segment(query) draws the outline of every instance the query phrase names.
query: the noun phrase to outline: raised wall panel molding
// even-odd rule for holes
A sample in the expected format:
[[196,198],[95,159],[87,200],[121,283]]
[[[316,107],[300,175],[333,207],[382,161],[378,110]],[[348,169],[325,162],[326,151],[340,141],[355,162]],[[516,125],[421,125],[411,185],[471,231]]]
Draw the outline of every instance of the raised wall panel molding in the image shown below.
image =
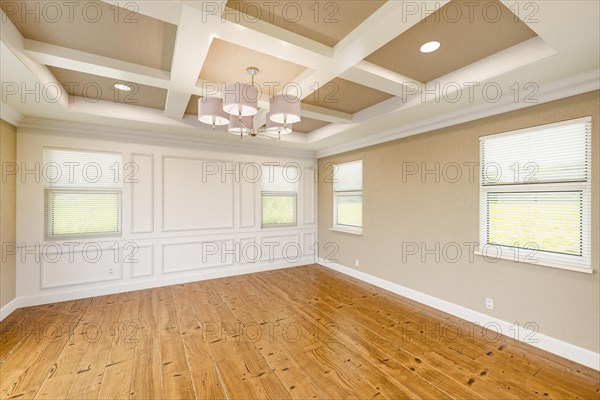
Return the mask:
[[[250,236],[246,237],[240,237],[237,243],[238,243],[237,255],[238,259],[237,262],[241,264],[252,264],[259,263],[262,259],[262,255],[259,247],[255,236]],[[257,255],[256,252],[260,252]]]
[[[215,193],[216,187],[209,188],[207,182],[201,182],[205,179],[214,181],[221,178],[220,172],[216,175],[211,175],[207,172],[203,178],[202,168],[208,168],[208,163],[217,163],[219,168],[223,168],[223,164],[231,164],[235,166],[235,162],[228,160],[219,160],[188,157],[162,156],[162,184],[161,191],[162,203],[161,208],[162,232],[177,232],[196,231],[234,228],[235,203],[235,179],[230,175],[225,175],[225,179],[232,181],[218,187],[221,191],[229,185],[229,197],[221,193]],[[175,194],[167,193],[167,177],[166,164],[169,160],[186,161],[197,164],[201,162],[201,169],[193,174],[187,170],[193,166],[184,167],[180,166],[180,171],[175,171],[175,176],[169,179],[182,179],[181,175],[186,174],[187,181],[177,183],[182,186],[177,188],[182,192]],[[218,217],[216,211],[220,212],[227,221],[215,221],[202,225],[195,225],[181,226],[182,223],[188,223],[193,216],[188,214],[171,216],[179,220],[169,226],[169,212],[174,213],[182,212],[182,210],[195,210],[198,214],[194,216],[203,221]],[[165,198],[167,196],[173,196],[172,201],[176,199],[179,203],[174,210],[167,210],[168,205]],[[203,193],[194,193],[199,184],[205,185]],[[226,199],[231,204],[222,204]],[[219,211],[218,207],[225,207]],[[193,194],[198,194],[194,199]],[[181,227],[176,227],[178,222]],[[200,203],[201,199],[205,203]],[[200,216],[200,212],[205,213]]]
[[[235,261],[234,250],[235,252],[235,243],[233,239],[222,239],[218,240],[194,241],[162,244],[161,247],[162,258],[161,273],[166,274],[191,271],[195,270],[229,266],[234,265]],[[179,267],[168,267],[172,264],[166,257],[175,255],[180,258],[184,258],[186,255],[184,246],[188,247],[188,257],[192,253],[190,260],[184,260],[178,259],[171,262]],[[180,247],[177,253],[167,253],[166,248]],[[218,254],[212,254],[214,247],[212,246],[217,246],[220,251]],[[200,245],[200,249],[191,249],[194,245]],[[208,257],[211,257],[211,261],[208,261]]]
[[[138,245],[137,247],[138,251],[128,257],[128,253],[123,255],[124,259],[124,263],[128,264],[130,269],[130,278],[138,278],[150,276],[154,276],[154,251],[155,247],[154,244],[147,244],[145,245]],[[143,269],[142,267],[146,265],[149,265],[148,272],[143,272],[137,271]],[[125,245],[124,247],[124,253],[126,252]]]
[[316,212],[316,181],[315,177],[317,172],[312,166],[308,168],[303,168],[303,180],[302,178],[303,186],[303,220],[304,224],[310,225],[315,224],[316,220],[315,216]]
[[[146,184],[142,181],[131,183],[131,233],[137,234],[140,233],[154,233],[154,227],[154,154],[131,153],[131,163],[140,167],[136,175],[129,178],[139,180],[145,177],[148,181],[149,187],[144,188],[142,185]],[[148,221],[146,229],[138,229],[136,225],[143,225],[140,221],[145,219]],[[142,215],[140,209],[145,207],[148,211]],[[148,164],[144,164],[140,159],[147,159]],[[124,171],[126,175],[130,171]],[[143,171],[144,167],[147,171]]]
[[[123,265],[122,248],[119,243],[116,247],[112,247],[101,246],[93,242],[88,243],[80,243],[80,246],[70,249],[62,247],[60,251],[48,250],[48,248],[41,250],[40,255],[40,289],[48,289],[91,284],[119,280],[123,280]],[[97,274],[97,278],[88,279],[84,278],[72,278],[85,272],[85,268]],[[99,260],[95,262],[97,249],[95,245],[98,245],[101,250],[101,255]],[[80,261],[74,256],[79,254],[83,260]],[[51,266],[55,267],[54,271],[50,272]],[[91,244],[94,244],[94,249],[91,248]],[[115,256],[118,261],[114,262]],[[86,256],[83,255],[85,250]],[[57,268],[61,268],[60,272]]]
[[245,175],[241,172],[245,165],[249,165],[246,163],[237,163],[240,170],[239,185],[239,228],[252,228],[256,227],[256,203],[257,187],[260,183],[248,181],[245,179]]
[[[275,261],[284,259],[291,260],[295,259],[290,254],[290,249],[295,248],[299,252],[298,257],[302,257],[302,245],[300,242],[300,235],[297,233],[295,234],[269,235],[260,237],[259,239],[263,254],[262,261],[267,261],[271,260]],[[290,238],[294,240],[285,240],[285,238]],[[294,245],[290,244],[294,243]],[[272,254],[268,253],[272,252]]]
[[306,233],[302,233],[302,237],[303,239],[302,243],[303,255],[307,256],[310,255],[315,255],[316,253],[317,245],[315,242],[315,233],[313,232],[310,232]]

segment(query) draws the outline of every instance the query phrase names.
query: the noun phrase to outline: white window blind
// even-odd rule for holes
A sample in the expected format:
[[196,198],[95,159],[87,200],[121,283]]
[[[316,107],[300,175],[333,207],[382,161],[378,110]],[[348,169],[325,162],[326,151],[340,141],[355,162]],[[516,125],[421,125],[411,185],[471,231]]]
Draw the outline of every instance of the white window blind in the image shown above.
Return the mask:
[[59,149],[44,149],[44,159],[43,172],[45,191],[45,216],[46,228],[45,232],[48,239],[65,239],[77,237],[121,235],[121,208],[122,186],[121,176],[122,166],[122,155],[118,153],[99,152]]
[[57,188],[93,188],[97,189],[106,188],[121,188],[122,155],[118,153],[85,151],[80,151],[61,149],[50,149],[44,149],[44,179],[46,187]]
[[334,165],[333,184],[333,190],[334,194],[333,198],[334,218],[333,224],[334,228],[347,229],[358,231],[362,229],[363,224],[362,217],[362,160]]
[[288,226],[293,226],[297,224],[297,194],[298,182],[300,179],[300,170],[293,166],[280,166],[266,165],[262,167],[261,184],[261,215],[263,227]]
[[591,119],[587,117],[554,124],[480,138],[481,175],[480,188],[480,251],[490,250],[491,256],[508,256],[521,261],[586,269],[591,266]]

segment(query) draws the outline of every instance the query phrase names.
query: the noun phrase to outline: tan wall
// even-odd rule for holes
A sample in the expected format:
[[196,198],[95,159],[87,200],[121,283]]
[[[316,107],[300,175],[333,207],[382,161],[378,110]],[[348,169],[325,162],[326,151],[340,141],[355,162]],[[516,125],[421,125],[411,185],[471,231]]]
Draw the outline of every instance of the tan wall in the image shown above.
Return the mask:
[[[323,258],[327,252],[322,248],[326,242],[335,242],[340,246],[336,257],[341,264],[509,322],[537,323],[542,333],[593,351],[599,352],[600,300],[599,267],[600,159],[600,92],[596,91],[391,142],[321,159],[318,192],[318,238]],[[493,263],[487,262],[480,256],[472,255],[465,243],[478,241],[479,178],[478,171],[470,182],[467,167],[463,167],[463,177],[456,183],[445,182],[443,178],[436,184],[434,175],[427,175],[423,184],[421,175],[409,176],[404,184],[402,174],[403,163],[423,163],[432,170],[436,164],[479,162],[479,137],[486,135],[579,117],[591,115],[593,128],[592,263],[597,272],[589,274],[503,260]],[[340,162],[363,159],[363,215],[364,235],[360,236],[329,231],[332,224],[332,185],[324,182],[324,166],[329,162]],[[441,246],[456,242],[463,251],[459,262],[451,263],[456,253],[448,253],[445,261],[442,254],[438,263],[433,255],[427,255],[423,263],[422,254],[405,257],[406,262],[402,262],[402,242],[424,243],[428,249],[434,249],[437,241]],[[485,297],[494,298],[494,311],[485,310]],[[360,260],[360,268],[355,268],[355,259]],[[455,177],[447,170],[450,180]]]
[[[0,242],[2,246],[0,249],[4,249],[3,244],[16,241],[16,182],[15,175],[5,177],[0,177]],[[14,256],[6,256],[2,253],[2,257],[0,272],[0,307],[2,307],[16,297],[16,260]],[[4,172],[5,163],[12,163],[16,162],[16,128],[0,119],[0,163]]]

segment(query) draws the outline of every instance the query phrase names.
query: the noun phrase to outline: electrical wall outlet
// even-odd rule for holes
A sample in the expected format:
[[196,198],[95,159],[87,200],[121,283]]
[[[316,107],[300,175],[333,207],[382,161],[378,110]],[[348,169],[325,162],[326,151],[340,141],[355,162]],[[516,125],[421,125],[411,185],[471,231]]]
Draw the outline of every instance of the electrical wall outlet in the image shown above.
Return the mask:
[[359,267],[359,260],[357,260],[359,259],[355,260],[355,267]]
[[486,308],[490,310],[493,310],[493,299],[489,298],[486,298]]

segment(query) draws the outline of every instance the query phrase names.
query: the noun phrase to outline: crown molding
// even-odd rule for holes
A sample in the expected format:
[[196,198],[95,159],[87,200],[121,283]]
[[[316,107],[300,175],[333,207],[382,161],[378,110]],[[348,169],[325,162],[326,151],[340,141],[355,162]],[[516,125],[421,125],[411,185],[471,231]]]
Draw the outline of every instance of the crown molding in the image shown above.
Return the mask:
[[261,146],[257,144],[245,142],[244,144],[234,143],[217,140],[171,133],[164,131],[159,132],[134,129],[112,127],[76,122],[29,117],[25,117],[18,125],[19,130],[37,133],[90,138],[103,140],[164,146],[194,148],[231,153],[265,156],[287,157],[299,159],[316,160],[316,153],[311,150],[304,150]]
[[523,108],[529,107],[564,98],[600,89],[600,68],[576,75],[540,86],[539,91],[536,96],[540,100],[536,103],[515,102],[513,96],[507,94],[498,103],[481,103],[450,113],[416,122],[405,126],[400,129],[396,128],[340,145],[331,147],[317,151],[317,157],[321,158],[399,139],[475,120]]
[[17,111],[12,107],[6,103],[2,103],[0,106],[0,118],[5,121],[15,126],[17,126],[23,121],[24,117],[22,114]]

